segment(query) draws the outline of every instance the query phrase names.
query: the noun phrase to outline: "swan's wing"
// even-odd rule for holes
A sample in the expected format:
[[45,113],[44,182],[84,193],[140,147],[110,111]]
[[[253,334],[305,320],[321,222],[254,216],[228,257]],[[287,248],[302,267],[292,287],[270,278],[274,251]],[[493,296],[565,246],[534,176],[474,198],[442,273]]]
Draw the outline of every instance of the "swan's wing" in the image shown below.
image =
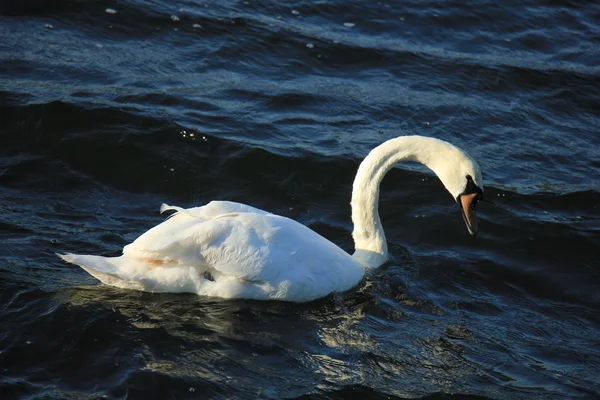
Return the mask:
[[[156,266],[188,265],[211,271],[215,270],[229,277],[250,281],[273,279],[273,273],[267,273],[275,262],[273,254],[287,249],[297,234],[289,229],[289,220],[258,210],[258,212],[235,212],[248,210],[244,207],[228,204],[219,210],[228,212],[223,214],[210,210],[193,209],[181,210],[165,221],[146,232],[133,242],[124,248],[123,253],[126,258],[142,259]],[[278,234],[283,229],[288,235]]]

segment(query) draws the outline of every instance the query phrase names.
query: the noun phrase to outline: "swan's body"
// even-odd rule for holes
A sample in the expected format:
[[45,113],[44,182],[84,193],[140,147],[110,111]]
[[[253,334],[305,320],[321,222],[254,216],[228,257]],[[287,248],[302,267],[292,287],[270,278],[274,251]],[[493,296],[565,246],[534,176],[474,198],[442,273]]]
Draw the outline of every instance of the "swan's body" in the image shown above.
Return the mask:
[[477,230],[474,208],[482,193],[481,175],[478,165],[461,150],[444,141],[417,136],[408,136],[389,140],[373,150],[361,164],[353,184],[352,206],[353,234],[356,250],[352,257],[328,240],[296,221],[242,204],[224,201],[214,201],[202,207],[186,209],[164,205],[160,211],[173,210],[177,211],[169,219],[149,230],[124,248],[122,256],[109,258],[100,256],[67,254],[60,256],[66,261],[79,265],[93,276],[106,284],[118,287],[155,292],[190,292],[202,295],[227,298],[274,299],[298,302],[308,301],[352,288],[359,283],[367,268],[377,268],[388,259],[387,244],[378,213],[379,185],[385,173],[399,161],[406,160],[421,162],[434,171],[460,205],[469,231],[474,235]]
[[[224,201],[214,201],[204,206],[179,210],[167,220],[146,232],[123,249],[123,256],[113,258],[85,255],[65,255],[62,259],[82,266],[89,273],[101,281],[112,286],[155,292],[190,292],[208,296],[228,298],[279,299],[298,301],[306,301],[325,296],[331,292],[348,290],[360,282],[365,269],[348,254],[329,241],[298,222],[242,204]],[[176,209],[163,204],[162,210]]]

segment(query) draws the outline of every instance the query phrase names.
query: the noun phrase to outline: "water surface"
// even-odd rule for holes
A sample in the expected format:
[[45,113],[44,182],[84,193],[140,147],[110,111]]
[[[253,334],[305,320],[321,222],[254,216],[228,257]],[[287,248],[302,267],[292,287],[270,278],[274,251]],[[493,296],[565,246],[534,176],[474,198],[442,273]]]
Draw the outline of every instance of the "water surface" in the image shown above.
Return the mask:
[[[405,1],[401,2],[321,1],[268,2],[264,1],[6,1],[0,8],[0,398],[230,398],[249,399],[454,398],[462,395],[498,399],[600,398],[600,234],[600,89],[600,7],[594,2],[544,1]],[[480,206],[480,235],[475,239],[468,236],[456,205],[436,178],[423,168],[408,164],[392,170],[382,184],[381,214],[393,259],[353,290],[304,305],[270,302],[228,301],[188,295],[138,293],[103,286],[76,266],[63,264],[53,253],[66,252],[118,255],[123,246],[163,219],[157,212],[161,202],[192,207],[216,199],[239,201],[296,219],[352,252],[349,196],[356,167],[370,149],[389,138],[410,133],[450,140],[473,154],[484,170],[486,204]]]

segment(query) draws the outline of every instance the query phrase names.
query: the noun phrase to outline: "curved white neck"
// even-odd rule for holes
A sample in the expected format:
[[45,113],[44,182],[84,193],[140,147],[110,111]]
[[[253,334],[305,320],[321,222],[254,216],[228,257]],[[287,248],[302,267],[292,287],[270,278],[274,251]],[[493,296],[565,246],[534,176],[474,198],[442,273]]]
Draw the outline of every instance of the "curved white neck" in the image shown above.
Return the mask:
[[401,161],[414,161],[424,164],[437,173],[441,164],[438,160],[443,159],[444,153],[456,148],[446,142],[432,138],[417,136],[405,136],[389,140],[372,150],[360,165],[354,181],[351,204],[352,210],[352,220],[354,225],[353,236],[355,247],[354,258],[367,268],[377,268],[388,260],[388,252],[386,239],[379,215],[378,210],[380,184],[385,174],[397,163]]

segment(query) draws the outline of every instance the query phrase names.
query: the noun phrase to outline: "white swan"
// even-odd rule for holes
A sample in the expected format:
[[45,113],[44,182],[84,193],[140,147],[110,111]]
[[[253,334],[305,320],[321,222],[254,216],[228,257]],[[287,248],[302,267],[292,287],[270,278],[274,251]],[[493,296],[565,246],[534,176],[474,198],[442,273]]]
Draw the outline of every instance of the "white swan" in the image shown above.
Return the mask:
[[420,162],[434,171],[459,205],[469,232],[474,236],[478,231],[475,208],[483,193],[482,179],[479,165],[462,150],[442,140],[418,136],[405,136],[389,140],[372,150],[359,167],[354,183],[351,203],[354,228],[355,253],[351,256],[333,243],[296,221],[242,204],[224,201],[213,201],[205,206],[187,209],[162,204],[161,211],[176,210],[170,218],[149,230],[123,249],[123,255],[119,257],[107,257],[69,254],[59,255],[65,261],[76,264],[107,285],[153,292],[188,292],[224,298],[275,299],[296,302],[310,301],[335,292],[346,291],[359,283],[367,269],[380,267],[388,258],[387,243],[378,213],[379,185],[384,176],[397,162],[405,160]]

